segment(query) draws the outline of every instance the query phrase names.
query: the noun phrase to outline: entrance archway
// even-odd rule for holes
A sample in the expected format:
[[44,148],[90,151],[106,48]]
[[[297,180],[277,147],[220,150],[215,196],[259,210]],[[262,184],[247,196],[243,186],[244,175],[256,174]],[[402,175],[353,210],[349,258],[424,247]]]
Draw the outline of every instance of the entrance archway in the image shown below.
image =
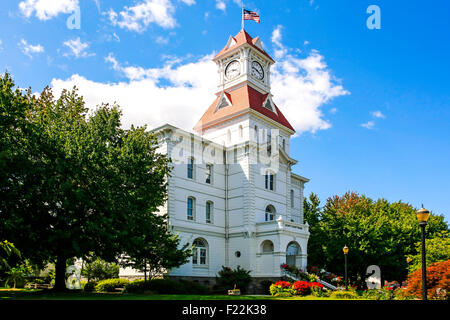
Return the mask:
[[298,243],[294,241],[292,241],[287,245],[286,254],[286,263],[289,265],[299,267],[301,266],[301,249]]

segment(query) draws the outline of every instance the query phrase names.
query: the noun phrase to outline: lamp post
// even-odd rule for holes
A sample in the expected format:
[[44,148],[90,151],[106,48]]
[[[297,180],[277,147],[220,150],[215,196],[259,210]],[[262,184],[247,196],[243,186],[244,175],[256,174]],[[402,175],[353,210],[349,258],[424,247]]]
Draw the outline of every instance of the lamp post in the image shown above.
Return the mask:
[[345,260],[345,281],[346,291],[348,291],[348,285],[347,268],[347,256],[349,249],[346,245],[345,245],[343,249]]
[[430,214],[428,210],[424,209],[422,204],[422,208],[417,211],[416,214],[421,229],[421,233],[422,255],[422,298],[423,300],[427,300],[426,276],[426,261],[425,240],[425,228]]

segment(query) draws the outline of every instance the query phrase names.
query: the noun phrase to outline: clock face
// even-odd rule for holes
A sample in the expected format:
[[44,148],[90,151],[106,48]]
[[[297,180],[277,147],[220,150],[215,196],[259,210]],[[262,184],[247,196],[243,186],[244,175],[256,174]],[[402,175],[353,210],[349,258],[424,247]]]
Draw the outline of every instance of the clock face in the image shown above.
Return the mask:
[[261,80],[264,78],[264,72],[262,67],[260,63],[256,61],[252,61],[251,68],[251,75],[255,77],[256,79]]
[[236,77],[240,74],[240,63],[236,60],[232,60],[227,66],[225,72],[225,74],[228,79],[232,79]]

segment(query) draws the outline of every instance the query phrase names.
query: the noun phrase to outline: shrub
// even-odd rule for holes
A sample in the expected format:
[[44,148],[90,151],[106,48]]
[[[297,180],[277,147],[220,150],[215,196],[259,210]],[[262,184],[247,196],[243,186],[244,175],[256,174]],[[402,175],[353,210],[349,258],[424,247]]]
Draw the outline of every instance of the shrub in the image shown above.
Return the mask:
[[394,299],[397,300],[410,300],[414,299],[414,296],[409,295],[406,290],[405,288],[400,288],[402,287],[395,289],[394,294]]
[[160,294],[197,294],[202,295],[209,294],[209,290],[203,285],[194,281],[184,280],[158,279],[155,279],[147,281],[141,280],[137,280],[127,283],[124,287],[124,293],[135,293],[149,291],[154,292]]
[[186,288],[178,281],[173,280],[169,279],[153,279],[150,281],[148,281],[148,286],[147,284],[145,285],[146,289],[160,294],[186,294],[187,292]]
[[324,289],[322,286],[322,288],[318,286],[315,286],[311,287],[311,295],[315,296],[316,297],[329,297],[330,295],[329,291]]
[[115,278],[119,278],[119,266],[115,263],[109,263],[99,258],[97,258],[91,262],[86,263],[83,267],[82,272],[81,271],[82,276],[86,277],[88,281],[92,280],[97,281]]
[[263,280],[262,282],[261,280],[260,287],[263,293],[265,294],[270,293],[270,286],[272,285],[272,281],[268,280]]
[[388,288],[384,287],[385,288],[377,289],[370,289],[366,290],[362,293],[362,297],[366,299],[375,300],[392,300],[394,297],[394,290],[389,290]]
[[95,291],[98,292],[114,292],[116,288],[124,288],[124,286],[130,282],[126,279],[107,279],[105,280],[99,281],[95,286]]
[[90,281],[86,283],[85,283],[83,287],[83,291],[88,292],[93,292],[97,283],[96,281]]
[[150,281],[145,282],[145,280],[137,280],[133,281],[128,282],[130,283],[125,284],[123,292],[126,293],[141,293],[145,291],[149,291],[146,288],[146,284]]
[[180,282],[185,288],[188,294],[206,295],[210,293],[209,289],[205,286],[199,283],[194,281],[186,280],[181,279]]
[[284,292],[291,293],[291,289],[292,285],[290,282],[282,281],[278,281],[276,282],[270,286],[269,290],[271,295],[274,296],[275,296],[280,293]]
[[250,271],[245,270],[239,266],[234,270],[228,267],[222,266],[222,270],[218,272],[218,277],[216,277],[216,284],[214,287],[215,290],[219,292],[226,292],[230,289],[234,289],[235,284],[237,289],[240,289],[242,293],[246,293],[249,285],[251,281]]
[[311,284],[305,281],[297,281],[293,283],[292,288],[292,293],[295,295],[299,295],[304,296],[310,294],[311,290]]
[[350,291],[335,291],[331,293],[330,298],[333,299],[337,300],[342,299],[358,299],[359,297],[357,294],[357,293]]
[[278,292],[280,293],[276,293],[275,296],[278,297],[290,297],[293,295],[289,292]]
[[[446,300],[450,299],[450,258],[449,260],[432,264],[426,270],[427,274],[427,296],[431,299],[441,299]],[[420,298],[422,294],[422,273],[421,268],[408,276],[406,292],[408,294]]]

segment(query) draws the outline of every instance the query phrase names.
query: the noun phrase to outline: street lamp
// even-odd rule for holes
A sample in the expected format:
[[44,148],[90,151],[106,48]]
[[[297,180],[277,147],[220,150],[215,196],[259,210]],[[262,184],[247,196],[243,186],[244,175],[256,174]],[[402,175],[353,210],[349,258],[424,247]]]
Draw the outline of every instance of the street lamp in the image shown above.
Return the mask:
[[425,228],[430,214],[428,210],[425,209],[422,204],[422,208],[417,211],[416,214],[421,229],[421,233],[422,255],[422,298],[423,300],[427,300],[426,276],[426,261],[425,240]]
[[343,248],[344,255],[345,259],[345,281],[346,291],[348,291],[348,285],[347,268],[347,256],[349,249],[346,245]]

